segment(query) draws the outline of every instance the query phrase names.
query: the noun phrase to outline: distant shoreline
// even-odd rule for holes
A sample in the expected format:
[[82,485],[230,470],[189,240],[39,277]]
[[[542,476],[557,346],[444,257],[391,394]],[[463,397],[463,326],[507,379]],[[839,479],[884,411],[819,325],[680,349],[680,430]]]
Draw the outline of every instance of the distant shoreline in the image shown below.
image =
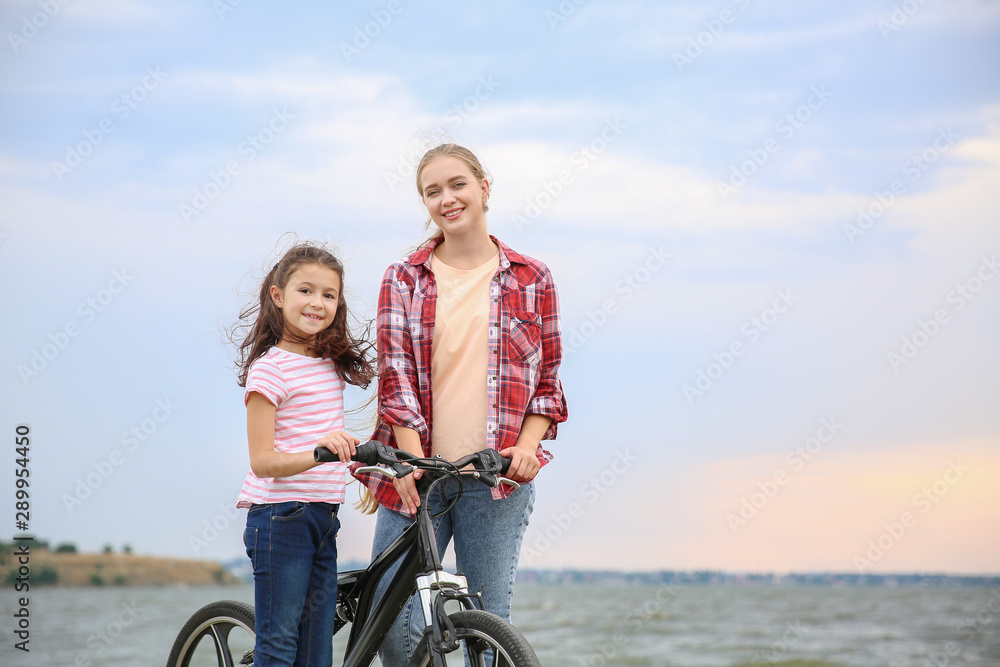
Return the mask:
[[765,586],[899,587],[1000,587],[1000,575],[952,575],[940,573],[906,573],[860,574],[841,572],[790,573],[785,574],[767,573],[737,573],[718,571],[688,571],[668,570],[644,572],[631,572],[608,570],[586,570],[568,569],[564,570],[520,569],[517,574],[517,582],[527,584],[580,584],[659,585],[710,585]]
[[[861,574],[845,572],[768,573],[747,573],[704,570],[621,571],[610,570],[520,568],[517,573],[517,584],[559,585],[563,584],[679,586],[810,586],[912,588],[1000,587],[1000,575],[963,575],[939,573],[883,573]],[[207,586],[253,583],[248,561],[245,557],[224,562],[106,552],[102,553],[53,552],[46,545],[34,543],[30,555],[30,584],[34,586],[95,587],[106,586]],[[9,583],[18,573],[18,566],[7,552],[0,556],[0,577]],[[359,561],[344,561],[338,565],[342,571],[364,568],[368,563]]]
[[52,586],[62,587],[165,586],[183,585],[190,586],[240,584],[242,580],[230,572],[219,562],[115,553],[54,552],[36,543],[31,545],[27,554],[17,554],[17,558],[5,553],[0,561],[0,576],[7,585],[17,582],[20,590],[28,590],[32,587]]

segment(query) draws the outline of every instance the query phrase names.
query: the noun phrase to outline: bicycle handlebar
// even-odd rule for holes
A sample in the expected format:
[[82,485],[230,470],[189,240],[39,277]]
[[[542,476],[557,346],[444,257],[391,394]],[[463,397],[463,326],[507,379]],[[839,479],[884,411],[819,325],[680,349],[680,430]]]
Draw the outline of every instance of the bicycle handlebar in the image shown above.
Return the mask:
[[[489,484],[494,475],[502,475],[506,473],[511,461],[492,449],[485,449],[453,462],[449,462],[438,458],[427,458],[419,457],[404,450],[391,448],[377,441],[371,441],[358,445],[352,459],[368,466],[383,465],[393,470],[399,478],[411,473],[415,469],[445,471],[450,472],[473,466],[469,472],[480,473]],[[326,447],[319,446],[314,449],[314,461],[319,462],[330,462],[339,461],[337,454]]]

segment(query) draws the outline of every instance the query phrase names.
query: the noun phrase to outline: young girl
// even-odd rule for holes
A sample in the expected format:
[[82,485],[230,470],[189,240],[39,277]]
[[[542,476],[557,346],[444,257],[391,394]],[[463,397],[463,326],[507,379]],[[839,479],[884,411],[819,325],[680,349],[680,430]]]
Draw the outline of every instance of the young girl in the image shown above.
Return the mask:
[[[488,233],[485,216],[491,186],[478,160],[469,150],[451,143],[427,151],[416,169],[417,189],[437,232],[432,239],[385,272],[380,292],[377,321],[380,423],[372,438],[421,456],[439,455],[451,461],[488,447],[513,460],[507,476],[522,484],[517,491],[505,485],[493,491],[481,484],[467,484],[453,511],[441,517],[437,532],[441,555],[453,537],[458,570],[466,575],[471,591],[481,591],[486,609],[508,619],[521,541],[533,505],[535,474],[552,458],[539,441],[556,437],[556,425],[568,416],[558,372],[562,354],[557,291],[548,268],[538,260],[519,254]],[[419,500],[412,474],[388,483],[384,477],[357,475],[380,501],[372,553],[382,551],[411,521]],[[424,623],[420,606],[410,601],[384,644],[381,656],[383,665],[404,665],[412,654]],[[432,508],[455,497],[456,487],[446,490],[447,498],[431,498]]]
[[[255,666],[331,666],[337,580],[337,511],[344,498],[346,465],[360,440],[343,431],[343,392],[346,381],[365,388],[374,376],[369,345],[352,337],[347,325],[348,312],[343,297],[343,264],[322,247],[305,244],[290,249],[266,276],[257,302],[240,315],[250,330],[240,345],[239,385],[245,388],[250,465],[236,507],[248,508],[245,541],[254,572],[256,627]],[[343,463],[315,464],[312,451],[318,444],[336,452]]]

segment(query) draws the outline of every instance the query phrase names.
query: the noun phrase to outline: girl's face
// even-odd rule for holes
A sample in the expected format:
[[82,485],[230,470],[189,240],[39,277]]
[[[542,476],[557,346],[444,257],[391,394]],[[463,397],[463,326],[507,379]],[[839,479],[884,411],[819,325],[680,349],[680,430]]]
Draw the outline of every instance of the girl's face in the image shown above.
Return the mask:
[[460,234],[486,227],[483,208],[489,193],[489,184],[485,179],[481,182],[477,181],[470,168],[462,159],[449,156],[441,156],[426,164],[420,176],[420,189],[424,203],[433,222],[447,235]]
[[[271,286],[270,291],[273,301],[282,312],[284,323],[284,333],[282,343],[305,349],[305,345],[298,344],[295,340],[311,340],[320,332],[332,325],[340,301],[341,287],[341,279],[338,273],[331,268],[318,264],[304,264],[295,269],[290,275],[284,288]],[[298,348],[289,350],[302,353]]]

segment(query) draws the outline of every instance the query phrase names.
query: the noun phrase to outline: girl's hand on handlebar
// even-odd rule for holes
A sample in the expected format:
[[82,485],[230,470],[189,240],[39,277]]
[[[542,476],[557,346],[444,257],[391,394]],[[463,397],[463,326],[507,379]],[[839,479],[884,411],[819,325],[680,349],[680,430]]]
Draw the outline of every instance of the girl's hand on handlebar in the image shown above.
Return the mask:
[[394,487],[399,495],[406,513],[415,514],[420,503],[420,499],[414,482],[423,476],[423,470],[416,469],[412,473],[401,478],[394,478],[393,483]]
[[536,455],[538,443],[531,444],[530,441],[519,441],[512,447],[500,451],[500,455],[511,460],[510,466],[504,476],[516,482],[521,483],[529,482],[535,477],[541,466]]
[[361,443],[361,440],[343,431],[333,431],[322,437],[317,442],[317,446],[322,446],[337,454],[341,462],[349,463],[356,450],[356,445]]

